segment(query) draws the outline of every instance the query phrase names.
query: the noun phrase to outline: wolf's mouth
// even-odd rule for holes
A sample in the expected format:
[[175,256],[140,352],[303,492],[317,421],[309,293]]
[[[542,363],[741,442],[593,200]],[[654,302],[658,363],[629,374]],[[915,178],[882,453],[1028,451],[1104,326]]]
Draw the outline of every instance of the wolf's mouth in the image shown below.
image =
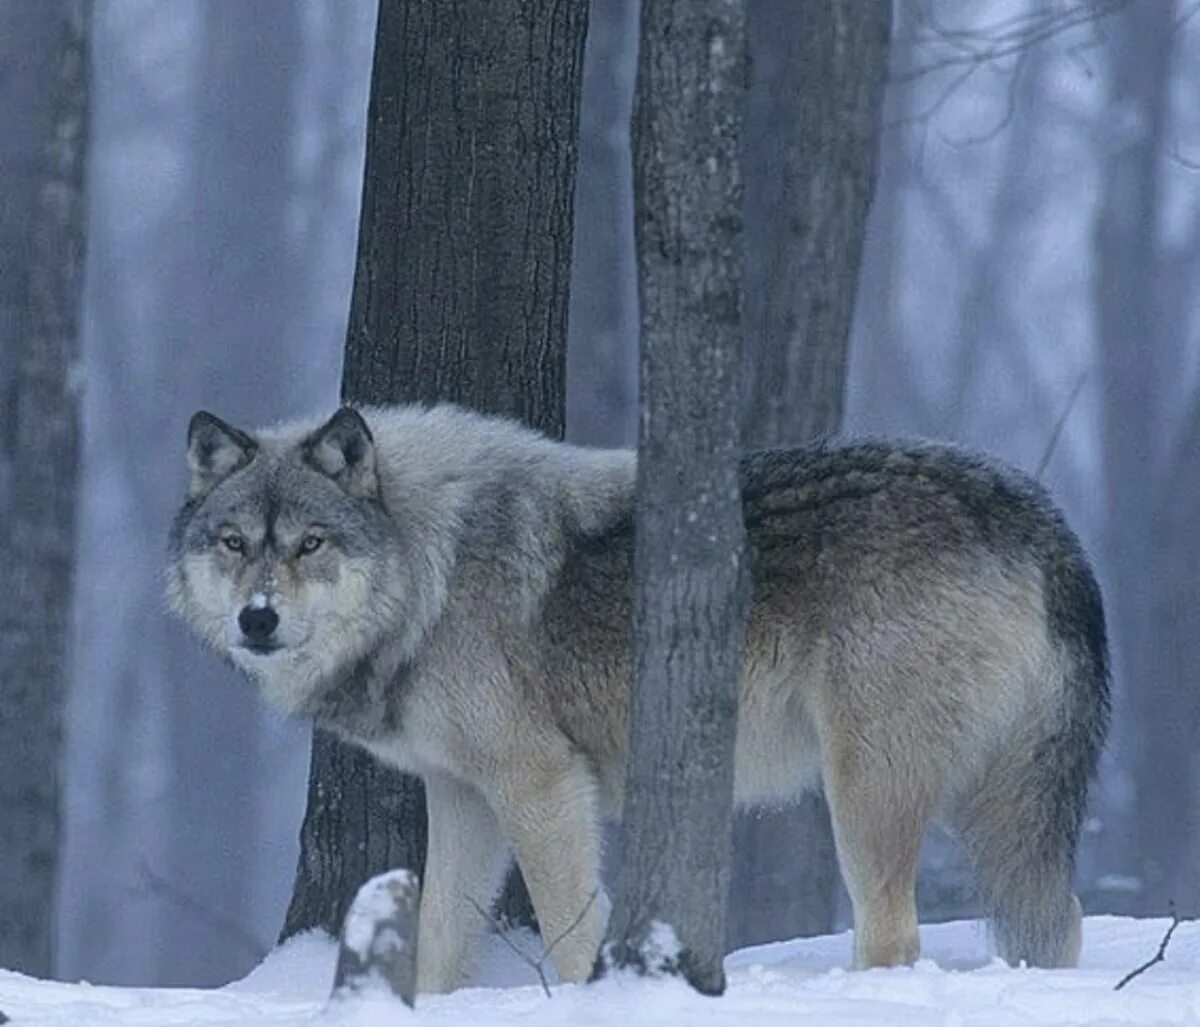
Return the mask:
[[264,656],[272,654],[283,649],[283,645],[245,642],[240,647],[256,655]]

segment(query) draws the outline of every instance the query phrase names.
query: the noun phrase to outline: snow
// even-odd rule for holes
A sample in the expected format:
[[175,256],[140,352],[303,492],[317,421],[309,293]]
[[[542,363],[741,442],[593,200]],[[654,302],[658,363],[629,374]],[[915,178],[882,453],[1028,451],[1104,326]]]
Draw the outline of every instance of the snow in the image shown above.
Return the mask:
[[656,920],[651,922],[648,935],[641,947],[641,955],[645,958],[647,971],[652,974],[668,967],[677,965],[682,947],[673,928],[668,924]]
[[[361,886],[352,905],[344,926],[344,944],[364,963],[368,961],[375,937],[376,925],[394,919],[398,914],[398,906],[406,902],[415,911],[413,899],[417,894],[418,884],[416,874],[404,868],[377,875]],[[403,947],[404,941],[396,935],[396,947]]]
[[405,1023],[480,1027],[578,1024],[593,1027],[678,1027],[698,1023],[719,1027],[778,1027],[808,1024],[836,1027],[889,1024],[967,1027],[1076,1024],[1130,1025],[1200,1024],[1200,923],[1183,922],[1173,937],[1165,959],[1116,993],[1113,985],[1156,953],[1169,922],[1093,916],[1085,921],[1082,967],[1071,971],[1014,970],[991,958],[979,923],[964,921],[922,927],[923,959],[915,967],[857,972],[846,970],[851,951],[848,933],[741,950],[727,959],[729,986],[723,999],[702,998],[677,981],[651,981],[623,976],[587,986],[555,986],[547,999],[533,972],[493,937],[474,986],[447,996],[419,997],[416,1012],[374,995],[327,1004],[336,960],[336,945],[316,933],[291,940],[241,981],[216,990],[117,988],[43,981],[0,970],[0,1008],[14,1023],[69,1027],[212,1025],[247,1027],[382,1027]]

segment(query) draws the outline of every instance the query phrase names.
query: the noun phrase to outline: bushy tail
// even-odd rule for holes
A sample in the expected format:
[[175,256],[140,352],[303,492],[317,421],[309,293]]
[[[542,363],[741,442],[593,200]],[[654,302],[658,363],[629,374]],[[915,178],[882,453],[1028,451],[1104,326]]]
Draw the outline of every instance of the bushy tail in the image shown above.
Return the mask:
[[1098,586],[1078,547],[1070,547],[1045,569],[1048,627],[1061,678],[1056,683],[1057,706],[1047,715],[1022,726],[1021,735],[986,772],[981,787],[964,811],[961,829],[977,871],[1001,955],[1011,963],[1047,967],[1074,965],[1079,955],[1081,910],[1072,890],[1077,846],[1088,791],[1108,729],[1110,707],[1108,658],[1102,603]]

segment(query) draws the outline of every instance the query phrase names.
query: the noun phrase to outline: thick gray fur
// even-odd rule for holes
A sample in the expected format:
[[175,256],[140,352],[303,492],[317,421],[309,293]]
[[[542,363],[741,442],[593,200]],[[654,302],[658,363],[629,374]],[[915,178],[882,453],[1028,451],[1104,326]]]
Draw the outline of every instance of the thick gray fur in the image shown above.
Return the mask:
[[[204,640],[248,674],[277,708],[317,720],[426,782],[430,817],[429,859],[420,911],[419,988],[451,990],[468,970],[476,933],[510,850],[522,866],[545,936],[554,938],[576,923],[552,954],[563,979],[586,979],[603,931],[608,904],[597,900],[601,817],[620,815],[628,738],[633,455],[554,443],[516,425],[444,406],[365,409],[246,435],[205,414],[194,419],[189,449],[193,486],[172,530],[168,590],[172,606]],[[926,823],[937,818],[958,834],[973,859],[1003,957],[1040,966],[1072,965],[1080,947],[1080,908],[1071,890],[1076,846],[1088,786],[1107,730],[1110,696],[1101,594],[1079,544],[1041,487],[1011,468],[942,444],[864,442],[753,453],[744,459],[745,514],[753,553],[754,594],[744,654],[735,771],[738,802],[777,803],[822,784],[831,805],[840,866],[854,905],[856,966],[907,964],[919,955],[913,880]],[[247,649],[237,619],[243,607],[267,604],[280,618],[268,653]]]

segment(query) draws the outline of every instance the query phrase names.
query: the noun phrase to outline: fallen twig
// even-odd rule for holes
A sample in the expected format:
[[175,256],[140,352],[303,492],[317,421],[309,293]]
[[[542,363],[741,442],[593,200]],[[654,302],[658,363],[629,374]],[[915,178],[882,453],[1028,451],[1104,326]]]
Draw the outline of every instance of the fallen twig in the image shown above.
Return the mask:
[[500,928],[497,933],[503,943],[519,958],[533,969],[537,975],[542,988],[547,997],[553,997],[544,969],[544,965],[556,946],[577,928],[596,900],[599,889],[594,889],[586,903],[571,924],[548,944],[540,958],[535,958],[512,940],[497,919],[484,910],[474,899],[468,896],[468,900],[472,906],[488,924]]
[[1171,912],[1171,922],[1161,942],[1157,953],[1149,960],[1129,973],[1115,985],[1114,990],[1120,990],[1132,980],[1149,969],[1156,964],[1165,961],[1165,954],[1171,938],[1176,929],[1184,920],[1178,916],[1172,905]]

